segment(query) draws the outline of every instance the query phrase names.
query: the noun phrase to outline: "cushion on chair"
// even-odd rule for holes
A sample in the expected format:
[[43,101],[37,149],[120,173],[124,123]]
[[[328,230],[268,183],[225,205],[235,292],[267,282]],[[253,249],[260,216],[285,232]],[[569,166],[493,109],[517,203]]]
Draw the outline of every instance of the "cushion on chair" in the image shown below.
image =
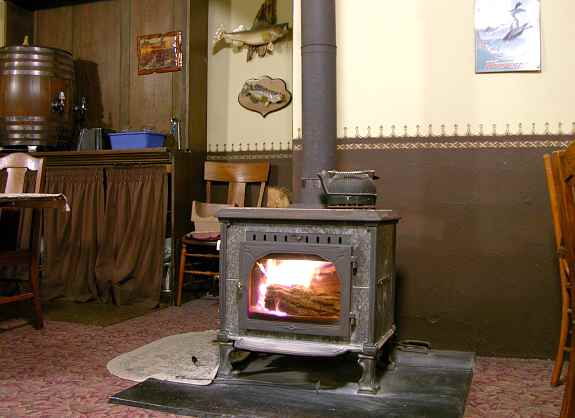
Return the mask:
[[197,201],[193,201],[191,218],[194,223],[194,231],[186,234],[186,238],[190,238],[201,241],[217,241],[220,237],[220,224],[216,216],[218,211],[224,208],[231,207],[231,205],[209,203]]
[[195,232],[195,231],[189,233],[185,235],[185,238],[198,240],[199,241],[216,241],[220,239],[220,233],[218,232]]

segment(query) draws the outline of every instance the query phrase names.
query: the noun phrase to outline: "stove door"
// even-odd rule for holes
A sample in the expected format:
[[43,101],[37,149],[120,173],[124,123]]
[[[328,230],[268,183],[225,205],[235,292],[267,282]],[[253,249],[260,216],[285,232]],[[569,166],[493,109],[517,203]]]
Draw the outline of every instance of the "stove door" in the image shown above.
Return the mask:
[[241,297],[239,317],[240,328],[246,330],[262,330],[275,332],[327,336],[349,337],[350,329],[349,315],[350,307],[351,273],[351,245],[335,245],[257,242],[243,242],[240,253]]

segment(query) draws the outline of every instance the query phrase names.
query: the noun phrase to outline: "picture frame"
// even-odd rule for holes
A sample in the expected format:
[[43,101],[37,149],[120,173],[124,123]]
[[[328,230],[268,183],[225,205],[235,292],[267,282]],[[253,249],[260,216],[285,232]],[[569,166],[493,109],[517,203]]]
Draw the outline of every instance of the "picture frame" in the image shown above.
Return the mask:
[[541,72],[540,0],[475,0],[475,73],[529,72]]
[[183,66],[182,41],[182,31],[175,31],[171,32],[138,36],[137,42],[138,54],[138,75],[145,75],[155,73],[159,73],[181,71]]

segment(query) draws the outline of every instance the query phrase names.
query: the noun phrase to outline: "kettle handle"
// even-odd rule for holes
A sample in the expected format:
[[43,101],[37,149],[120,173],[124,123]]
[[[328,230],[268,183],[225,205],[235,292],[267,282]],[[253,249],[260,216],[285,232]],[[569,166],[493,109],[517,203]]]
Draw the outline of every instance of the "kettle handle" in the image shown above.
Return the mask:
[[316,175],[319,177],[322,188],[325,194],[328,194],[327,185],[326,183],[327,179],[327,172],[326,170],[322,170],[321,172]]

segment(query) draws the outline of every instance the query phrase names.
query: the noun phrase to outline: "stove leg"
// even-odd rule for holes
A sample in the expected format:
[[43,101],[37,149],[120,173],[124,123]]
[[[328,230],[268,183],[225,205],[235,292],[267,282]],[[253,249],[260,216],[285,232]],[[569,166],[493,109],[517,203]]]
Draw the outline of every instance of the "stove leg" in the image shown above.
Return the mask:
[[231,362],[230,355],[234,350],[233,342],[220,342],[219,345],[220,350],[219,357],[219,362],[220,362],[218,371],[218,375],[224,377],[229,377],[233,375],[233,367]]
[[361,377],[358,382],[358,393],[376,394],[379,389],[379,385],[376,379],[376,373],[377,355],[372,355],[358,354],[358,363],[362,368],[363,372]]

